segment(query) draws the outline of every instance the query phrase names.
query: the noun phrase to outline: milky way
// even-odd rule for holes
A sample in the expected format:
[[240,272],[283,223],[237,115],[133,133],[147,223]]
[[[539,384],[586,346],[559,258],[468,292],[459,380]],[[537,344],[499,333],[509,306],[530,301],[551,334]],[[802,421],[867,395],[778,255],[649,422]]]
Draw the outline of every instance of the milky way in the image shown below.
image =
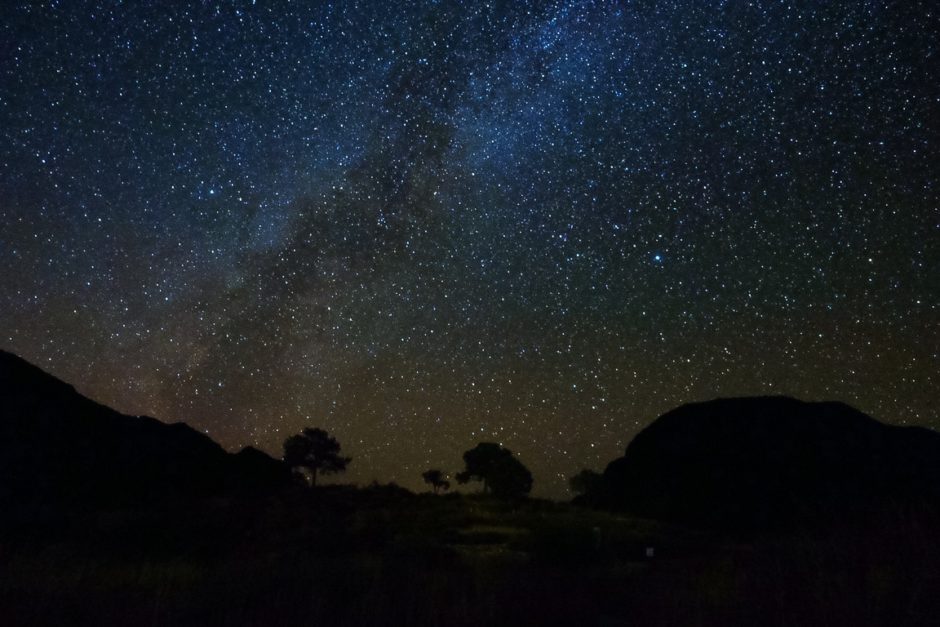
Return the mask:
[[278,455],[284,438],[304,426],[321,426],[337,436],[353,460],[344,481],[392,480],[416,488],[425,468],[459,469],[460,453],[480,441],[497,441],[515,451],[535,475],[537,495],[564,496],[567,477],[583,467],[601,469],[657,414],[685,402],[735,395],[776,394],[845,401],[887,422],[940,426],[938,414],[940,263],[938,14],[931,2],[348,2],[10,2],[0,9],[0,344],[120,410],[185,421],[232,449],[251,444]]

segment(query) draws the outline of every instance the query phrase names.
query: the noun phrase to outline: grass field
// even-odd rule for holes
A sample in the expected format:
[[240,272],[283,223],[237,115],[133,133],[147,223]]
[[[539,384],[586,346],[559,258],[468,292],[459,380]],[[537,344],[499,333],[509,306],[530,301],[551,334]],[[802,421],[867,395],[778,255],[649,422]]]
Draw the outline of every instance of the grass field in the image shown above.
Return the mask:
[[8,517],[0,546],[0,625],[328,625],[332,626],[399,625],[924,625],[933,624],[940,606],[940,543],[934,526],[917,517],[898,517],[875,528],[848,525],[834,532],[733,540],[642,520],[542,501],[504,503],[479,497],[412,495],[388,486],[360,490],[339,487],[254,498],[226,499],[133,512],[39,513],[34,511]]

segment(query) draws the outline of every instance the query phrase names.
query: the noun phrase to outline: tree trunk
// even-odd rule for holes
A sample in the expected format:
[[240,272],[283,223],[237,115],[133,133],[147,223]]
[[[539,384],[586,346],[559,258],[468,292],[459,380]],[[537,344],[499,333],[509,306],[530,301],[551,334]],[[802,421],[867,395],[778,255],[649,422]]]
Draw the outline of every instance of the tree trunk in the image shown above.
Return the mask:
[[315,468],[311,468],[311,483],[313,487],[315,487],[317,483],[317,469]]

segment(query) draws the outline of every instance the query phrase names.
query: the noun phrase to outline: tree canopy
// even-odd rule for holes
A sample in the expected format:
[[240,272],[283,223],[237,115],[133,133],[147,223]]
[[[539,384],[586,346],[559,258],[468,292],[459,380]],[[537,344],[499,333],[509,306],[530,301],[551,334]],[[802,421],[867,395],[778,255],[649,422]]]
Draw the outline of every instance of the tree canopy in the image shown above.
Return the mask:
[[495,443],[483,442],[463,454],[466,469],[456,475],[457,481],[463,485],[471,481],[481,481],[483,485],[483,492],[504,498],[516,498],[525,496],[530,492],[533,481],[531,473],[514,455],[510,450]]
[[422,473],[422,477],[427,484],[431,485],[434,492],[436,494],[442,489],[445,491],[450,488],[450,482],[446,479],[443,471],[436,469],[430,469]]
[[331,474],[345,471],[347,464],[351,462],[351,458],[340,455],[341,446],[335,438],[322,429],[316,428],[305,428],[301,433],[289,437],[284,443],[284,461],[292,469],[301,469],[309,472],[311,484],[316,485],[318,473]]

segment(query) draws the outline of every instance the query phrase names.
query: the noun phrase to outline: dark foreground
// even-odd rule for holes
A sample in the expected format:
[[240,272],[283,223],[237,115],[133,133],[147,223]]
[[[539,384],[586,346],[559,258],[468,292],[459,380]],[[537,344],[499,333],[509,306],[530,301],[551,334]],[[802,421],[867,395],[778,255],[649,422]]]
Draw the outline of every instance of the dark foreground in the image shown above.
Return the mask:
[[833,531],[733,540],[626,517],[533,500],[513,505],[474,497],[413,495],[388,486],[357,491],[343,488],[286,491],[277,496],[231,498],[132,512],[5,512],[0,551],[0,625],[328,625],[332,626],[387,625],[911,625],[933,625],[940,610],[940,543],[934,518],[913,512],[896,512],[879,523],[846,524]]

